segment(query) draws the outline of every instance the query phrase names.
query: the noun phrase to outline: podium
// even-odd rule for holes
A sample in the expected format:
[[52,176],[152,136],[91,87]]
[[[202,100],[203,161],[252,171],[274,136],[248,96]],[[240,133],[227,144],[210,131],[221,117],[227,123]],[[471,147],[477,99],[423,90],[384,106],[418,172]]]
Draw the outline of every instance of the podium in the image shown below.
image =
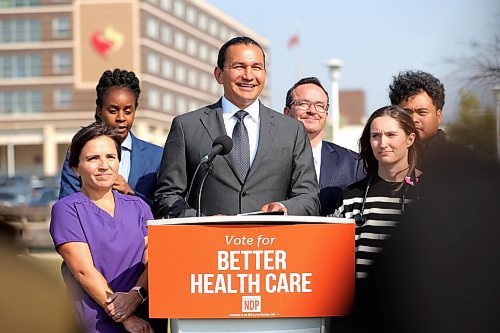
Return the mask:
[[153,220],[148,222],[149,246],[149,260],[148,267],[150,314],[151,318],[171,318],[171,332],[233,332],[300,333],[327,332],[328,317],[346,315],[349,311],[354,297],[354,244],[355,236],[353,219],[266,215],[248,215],[244,216],[219,216]]

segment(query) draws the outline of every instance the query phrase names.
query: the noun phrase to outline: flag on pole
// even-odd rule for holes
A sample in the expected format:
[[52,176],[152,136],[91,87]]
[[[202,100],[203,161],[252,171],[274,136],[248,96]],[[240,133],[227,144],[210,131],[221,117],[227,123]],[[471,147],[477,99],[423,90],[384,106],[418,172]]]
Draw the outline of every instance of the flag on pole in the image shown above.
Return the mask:
[[291,49],[297,45],[299,44],[299,38],[298,34],[293,34],[288,40],[288,44],[287,44],[289,49]]

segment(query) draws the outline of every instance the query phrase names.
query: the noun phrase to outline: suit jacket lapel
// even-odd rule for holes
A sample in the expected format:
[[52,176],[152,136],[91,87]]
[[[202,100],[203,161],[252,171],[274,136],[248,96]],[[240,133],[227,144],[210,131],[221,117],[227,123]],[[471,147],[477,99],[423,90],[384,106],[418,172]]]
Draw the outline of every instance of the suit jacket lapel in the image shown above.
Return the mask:
[[[208,133],[212,141],[216,138],[221,135],[227,135],[224,123],[222,112],[222,105],[221,98],[218,102],[206,108],[204,116],[200,119],[204,127]],[[235,159],[232,152],[223,156],[224,159],[240,182],[240,183],[244,183],[242,179],[240,179],[239,173],[236,168]]]
[[276,133],[278,124],[276,123],[275,116],[270,110],[259,102],[259,111],[260,121],[259,140],[256,155],[249,172],[247,179],[251,177],[255,172],[261,168],[265,167],[261,165],[263,162],[264,158],[269,151]]
[[141,142],[130,132],[132,140],[132,148],[130,166],[130,171],[128,181],[129,186],[134,189],[137,184],[139,177],[142,173],[144,167],[145,161],[144,155],[141,153],[144,148]]
[[337,173],[336,171],[337,159],[337,154],[334,149],[331,145],[324,141],[323,140],[322,151],[322,155],[320,169],[320,188],[326,187],[330,184]]
[[226,134],[224,123],[222,115],[222,111],[221,100],[214,104],[209,106],[205,109],[204,114],[200,119],[201,122],[208,133],[212,141],[219,136]]

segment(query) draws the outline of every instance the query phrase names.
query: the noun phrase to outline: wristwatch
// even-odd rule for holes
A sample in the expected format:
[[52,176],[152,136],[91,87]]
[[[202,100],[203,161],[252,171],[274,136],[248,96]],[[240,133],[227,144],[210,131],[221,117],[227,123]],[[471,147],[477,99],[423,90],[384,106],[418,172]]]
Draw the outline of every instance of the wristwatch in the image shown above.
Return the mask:
[[148,296],[147,290],[143,287],[136,286],[132,288],[131,291],[133,290],[137,292],[142,300],[141,303],[141,304],[145,302]]

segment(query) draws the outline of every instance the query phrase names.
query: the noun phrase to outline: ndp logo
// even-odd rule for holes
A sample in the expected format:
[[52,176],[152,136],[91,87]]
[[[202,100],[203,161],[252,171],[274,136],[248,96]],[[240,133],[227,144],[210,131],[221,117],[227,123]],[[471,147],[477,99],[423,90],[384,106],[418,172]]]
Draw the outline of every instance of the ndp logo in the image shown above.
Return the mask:
[[242,296],[242,312],[261,312],[261,296]]

